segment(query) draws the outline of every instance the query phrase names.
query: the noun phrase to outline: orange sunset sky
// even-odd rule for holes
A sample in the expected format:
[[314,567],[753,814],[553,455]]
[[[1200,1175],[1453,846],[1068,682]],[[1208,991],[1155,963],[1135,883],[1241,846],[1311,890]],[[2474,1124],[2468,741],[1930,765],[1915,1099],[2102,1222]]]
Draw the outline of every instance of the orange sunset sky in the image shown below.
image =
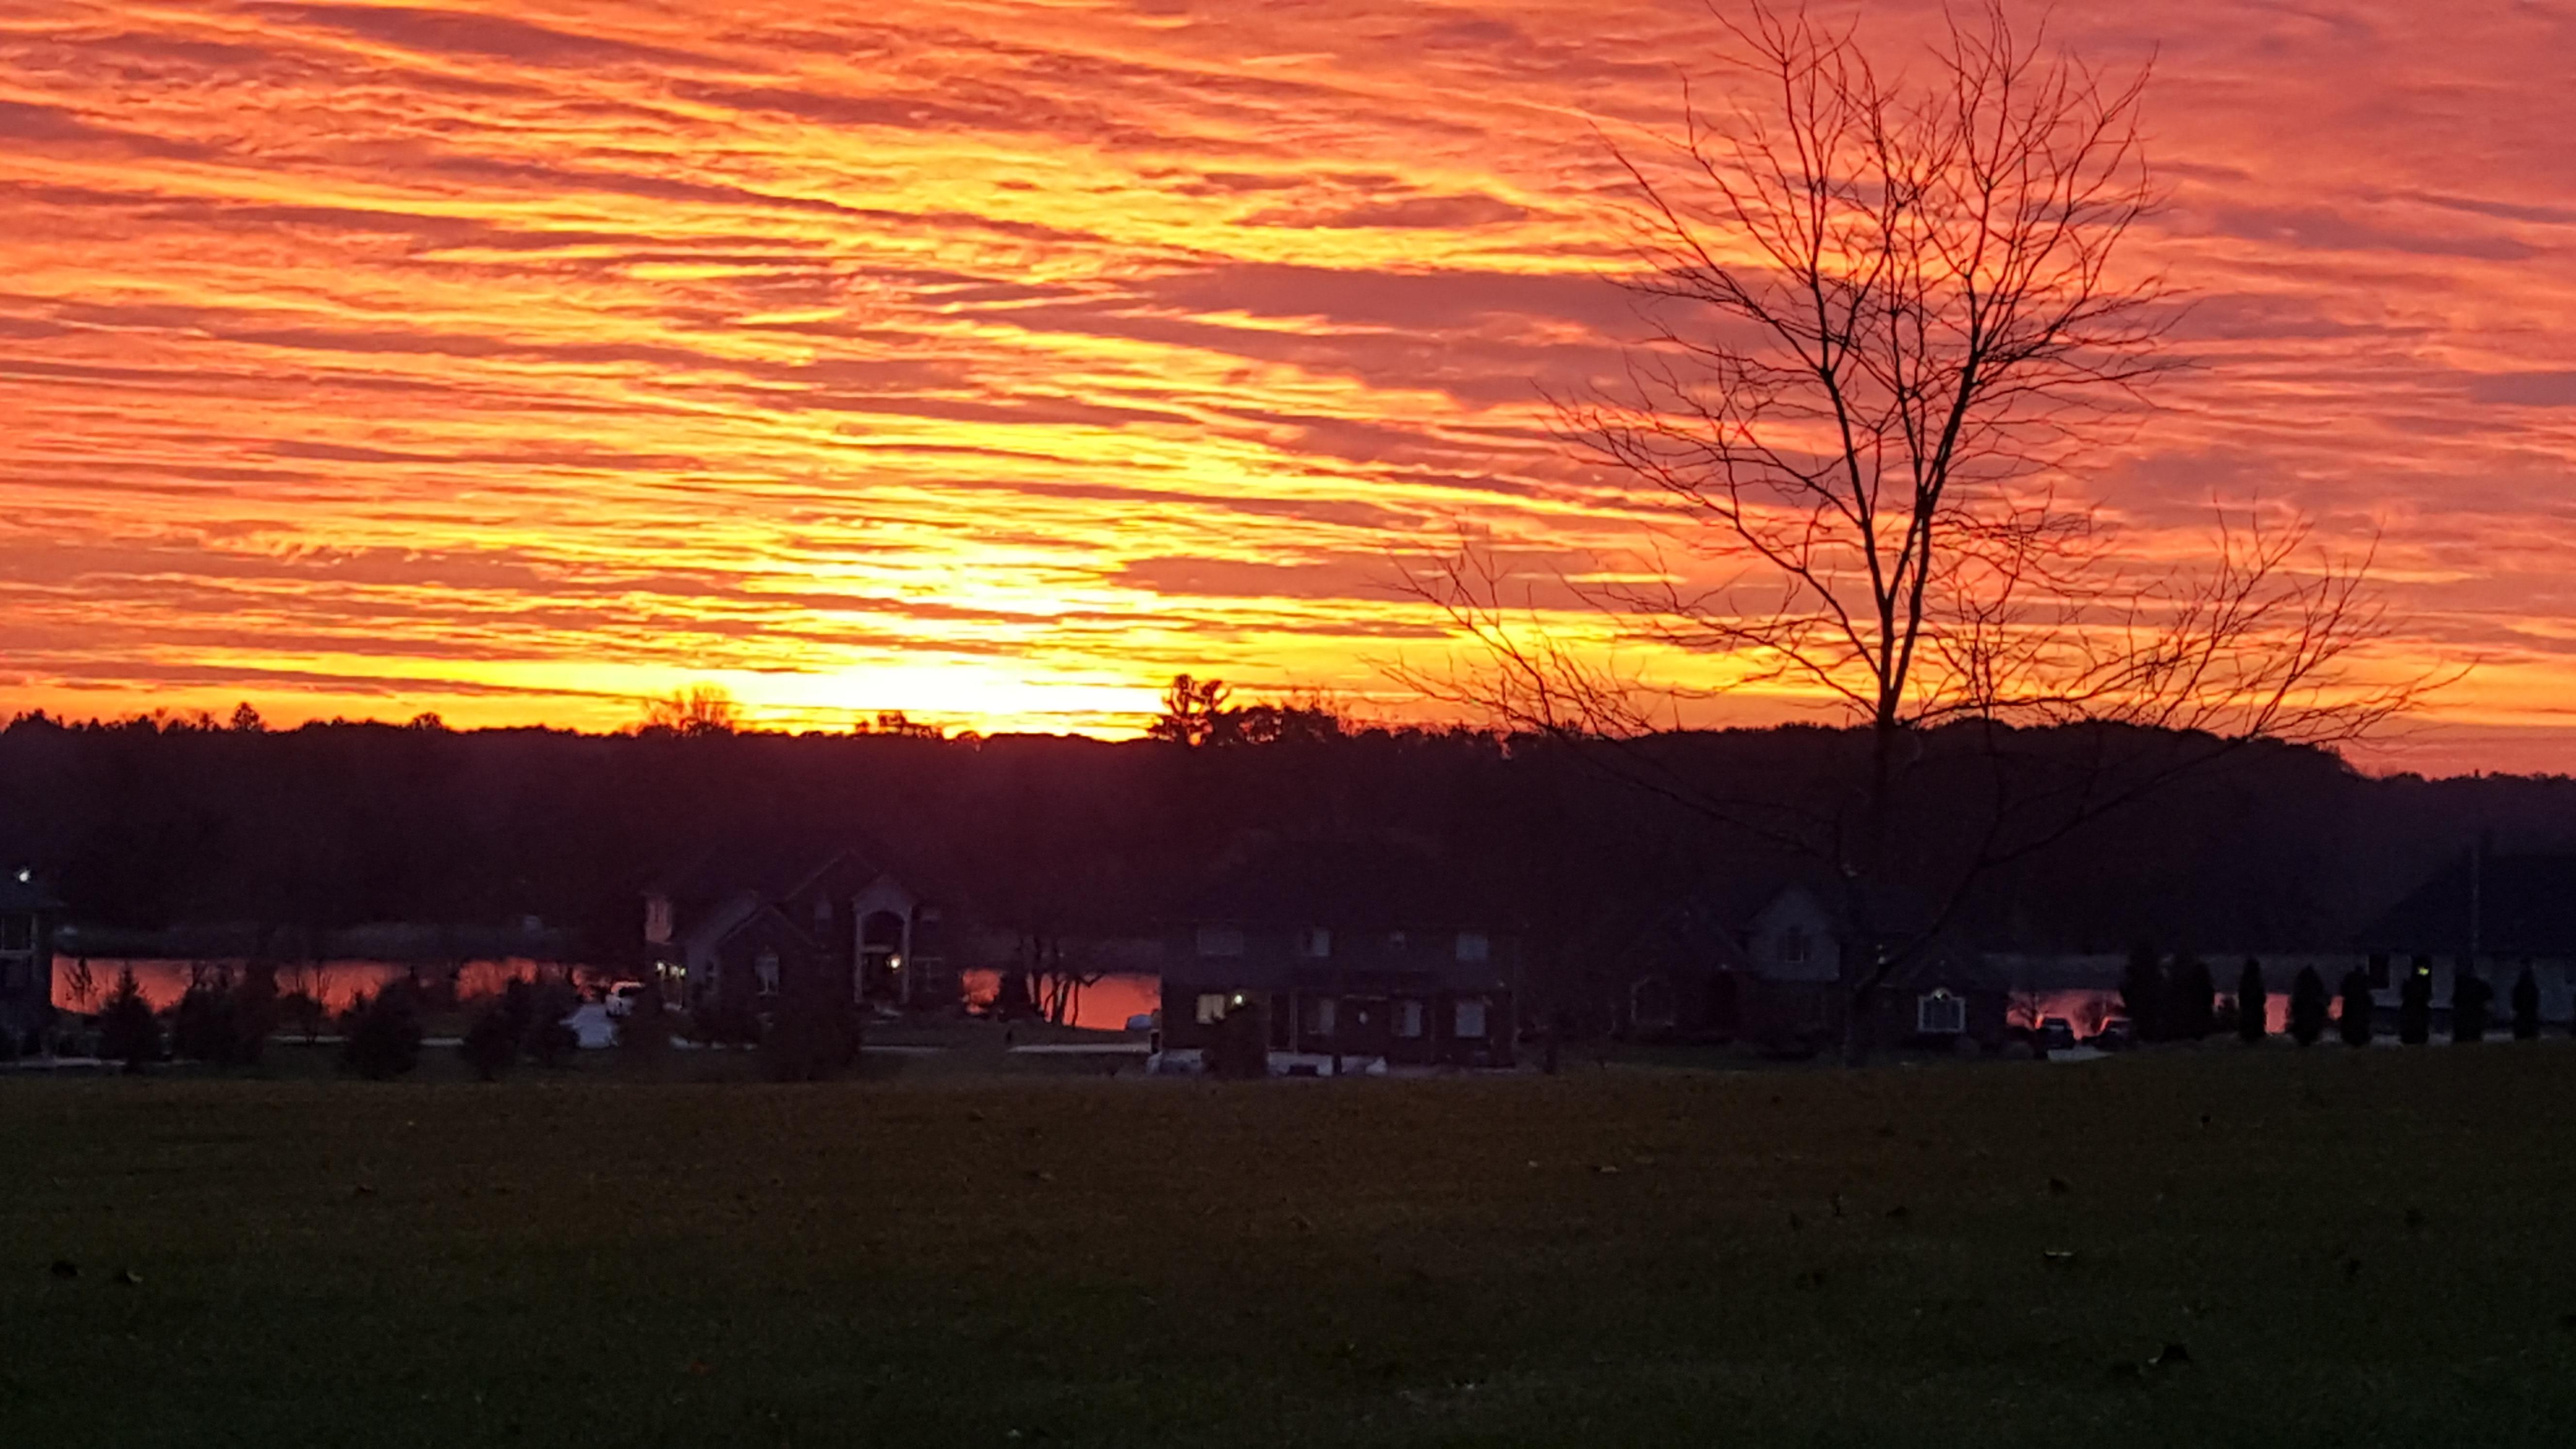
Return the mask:
[[[1685,0],[919,3],[909,0],[428,0],[416,5],[0,0],[0,706],[98,714],[256,702],[275,721],[440,712],[451,724],[625,725],[642,695],[714,680],[766,722],[831,727],[883,707],[977,728],[1132,730],[1175,670],[1330,692],[1382,716],[1411,710],[1382,667],[1443,649],[1437,622],[1393,593],[1391,558],[1475,526],[1549,577],[1636,546],[1642,501],[1552,442],[1542,392],[1605,375],[1634,336],[1601,139],[1673,122],[1684,74],[1707,75],[1712,20]],[[2138,3],[2062,7],[2056,32],[2106,66],[2157,62],[2146,118],[2168,202],[2127,253],[2193,298],[2175,346],[2194,363],[2080,477],[2140,560],[2190,558],[2215,501],[2299,509],[2342,548],[2380,534],[2379,573],[2402,624],[2381,665],[2478,660],[2415,727],[2364,752],[2373,768],[2576,770],[2576,91],[2576,8],[2561,4]],[[1901,47],[1933,11],[1879,4],[1870,31]],[[1796,700],[1743,698],[1741,718],[1795,711]]]

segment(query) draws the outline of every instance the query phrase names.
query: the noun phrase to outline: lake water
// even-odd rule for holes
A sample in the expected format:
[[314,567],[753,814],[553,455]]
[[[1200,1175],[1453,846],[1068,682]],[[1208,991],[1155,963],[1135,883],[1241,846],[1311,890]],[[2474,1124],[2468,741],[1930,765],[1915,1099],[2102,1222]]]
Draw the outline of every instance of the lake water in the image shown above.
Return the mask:
[[[1160,977],[1148,974],[1106,975],[1093,985],[1080,989],[1073,1001],[1073,1026],[1098,1030],[1123,1030],[1131,1017],[1156,1011],[1160,1005]],[[969,1006],[979,1006],[990,1001],[998,989],[1000,972],[971,969],[960,974]]]
[[[239,960],[80,958],[56,956],[53,999],[58,1009],[83,1014],[95,1012],[113,990],[122,971],[132,969],[142,995],[158,1010],[173,1006],[201,974],[224,971],[238,981],[247,963]],[[278,965],[277,980],[280,993],[306,992],[334,1011],[346,1007],[354,996],[417,973],[425,980],[444,975],[444,969],[373,960],[344,959]],[[577,981],[589,980],[589,968],[524,958],[464,961],[455,970],[455,985],[460,999],[497,994],[511,981],[570,975]]]

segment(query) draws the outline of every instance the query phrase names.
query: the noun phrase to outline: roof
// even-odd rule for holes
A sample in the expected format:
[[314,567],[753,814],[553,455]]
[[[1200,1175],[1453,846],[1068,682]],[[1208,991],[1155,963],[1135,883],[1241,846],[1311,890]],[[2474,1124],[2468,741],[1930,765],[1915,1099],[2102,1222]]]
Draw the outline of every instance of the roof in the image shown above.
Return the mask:
[[2456,954],[2470,951],[2473,917],[2477,948],[2481,954],[2546,957],[2576,957],[2576,855],[2544,854],[2502,856],[2466,853],[2413,891],[2362,932],[2363,949],[2414,954]]
[[1248,837],[1222,858],[1182,908],[1185,919],[1273,927],[1321,927],[1368,930],[1508,927],[1511,919],[1497,893],[1486,888],[1472,867],[1420,844],[1386,837],[1288,839]]

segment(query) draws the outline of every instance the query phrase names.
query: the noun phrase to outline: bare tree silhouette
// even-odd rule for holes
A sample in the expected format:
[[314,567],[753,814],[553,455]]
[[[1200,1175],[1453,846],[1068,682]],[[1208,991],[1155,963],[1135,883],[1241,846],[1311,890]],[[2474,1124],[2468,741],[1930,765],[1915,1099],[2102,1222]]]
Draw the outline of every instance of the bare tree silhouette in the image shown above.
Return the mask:
[[646,699],[639,729],[691,736],[730,734],[740,729],[739,708],[729,692],[717,685],[699,684],[669,696]]
[[[2371,684],[2353,666],[2387,626],[2360,559],[2321,556],[2305,523],[2225,517],[2205,565],[2146,578],[2120,565],[2097,511],[2060,493],[2080,455],[2143,416],[2141,386],[2170,365],[2166,284],[2113,266],[2119,247],[2155,198],[2137,121],[2147,73],[2112,77],[2012,24],[2000,3],[1949,18],[1917,80],[1881,70],[1850,29],[1757,2],[1727,26],[1728,102],[1712,109],[1686,90],[1681,134],[1646,149],[1609,144],[1630,185],[1637,291],[1653,330],[1616,386],[1557,401],[1561,430],[1575,450],[1631,481],[1666,514],[1643,583],[1572,587],[1628,640],[1724,661],[1723,684],[1656,690],[1546,633],[1533,592],[1494,549],[1464,533],[1454,551],[1406,566],[1406,578],[1483,656],[1466,669],[1394,668],[1399,678],[1434,697],[1474,705],[1508,728],[1581,740],[1632,780],[1815,861],[1844,883],[1846,917],[1871,949],[1847,953],[1852,1028],[1887,975],[1944,926],[1980,878],[2248,740],[2338,743],[2405,709],[2437,680]],[[1821,699],[1853,729],[1850,776],[1821,803],[1693,778],[1672,751],[1640,748],[1692,698],[1756,685]],[[1976,766],[1993,775],[1988,816],[1953,860],[1905,862],[1899,824],[1910,776]],[[2089,766],[2014,761],[2016,725],[2149,726],[2097,732]],[[1686,586],[1666,550],[1683,551],[1720,581]],[[2112,759],[2122,738],[2152,734],[2155,749]]]

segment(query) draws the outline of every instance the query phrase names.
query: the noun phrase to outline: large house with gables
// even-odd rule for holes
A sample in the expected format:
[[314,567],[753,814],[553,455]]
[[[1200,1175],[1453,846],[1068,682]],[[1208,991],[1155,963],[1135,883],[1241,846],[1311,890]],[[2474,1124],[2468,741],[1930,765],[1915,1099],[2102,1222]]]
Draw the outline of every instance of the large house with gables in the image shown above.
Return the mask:
[[1503,1067],[1514,1062],[1523,941],[1507,916],[1455,866],[1427,848],[1385,838],[1297,840],[1249,836],[1227,853],[1165,931],[1158,1069],[1195,1070],[1234,1016],[1257,1013],[1273,1074],[1364,1072],[1392,1066]]
[[799,855],[780,850],[710,852],[656,881],[644,893],[642,934],[647,958],[671,1002],[694,1009],[717,1005],[767,1013],[782,999],[812,991],[841,995],[862,1008],[933,1009],[957,1005],[960,985],[947,957],[947,910],[882,864],[877,854],[852,845]]

